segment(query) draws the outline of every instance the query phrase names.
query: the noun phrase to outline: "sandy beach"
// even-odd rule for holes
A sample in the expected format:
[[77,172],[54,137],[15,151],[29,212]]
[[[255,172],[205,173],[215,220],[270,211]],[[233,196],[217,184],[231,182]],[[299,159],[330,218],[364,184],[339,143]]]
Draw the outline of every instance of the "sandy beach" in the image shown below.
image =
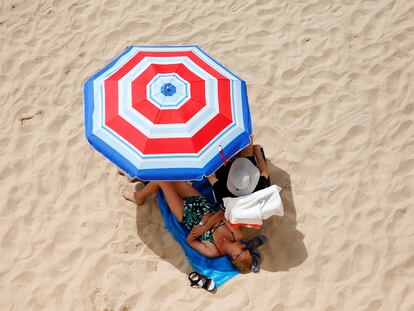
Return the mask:
[[[0,310],[273,310],[331,310],[414,310],[414,28],[414,2],[401,0],[357,1],[348,0],[164,1],[42,1],[5,0],[0,2],[0,96],[3,108],[0,122]],[[247,82],[255,142],[264,146],[269,162],[272,182],[280,186],[286,216],[268,219],[261,230],[270,240],[262,249],[263,261],[260,273],[240,275],[227,282],[214,294],[190,287],[186,276],[192,270],[181,249],[164,227],[155,196],[139,207],[123,199],[121,193],[130,185],[111,163],[88,144],[84,134],[83,83],[131,45],[197,45]]]

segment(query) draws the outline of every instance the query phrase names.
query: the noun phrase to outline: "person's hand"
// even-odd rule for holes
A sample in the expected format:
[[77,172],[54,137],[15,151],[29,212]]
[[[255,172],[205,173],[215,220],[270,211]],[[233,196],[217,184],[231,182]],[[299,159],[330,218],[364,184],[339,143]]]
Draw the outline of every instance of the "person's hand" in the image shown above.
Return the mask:
[[206,229],[204,224],[202,225],[198,224],[200,225],[197,225],[192,229],[190,234],[194,237],[192,238],[196,238],[200,236],[205,232],[206,232]]
[[199,225],[205,225],[208,221],[208,220],[214,215],[210,213],[206,213],[203,217],[201,223],[200,221]]

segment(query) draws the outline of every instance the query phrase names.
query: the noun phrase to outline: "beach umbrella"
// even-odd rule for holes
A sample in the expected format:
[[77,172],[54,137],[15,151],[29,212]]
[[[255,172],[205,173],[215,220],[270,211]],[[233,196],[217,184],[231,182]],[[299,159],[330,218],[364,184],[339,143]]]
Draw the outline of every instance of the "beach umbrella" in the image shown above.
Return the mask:
[[246,83],[209,56],[197,46],[146,47],[134,46],[129,48],[113,61],[84,83],[85,128],[86,136],[91,145],[131,177],[137,177],[143,180],[199,180],[212,174],[231,157],[249,143],[252,130],[247,96]]

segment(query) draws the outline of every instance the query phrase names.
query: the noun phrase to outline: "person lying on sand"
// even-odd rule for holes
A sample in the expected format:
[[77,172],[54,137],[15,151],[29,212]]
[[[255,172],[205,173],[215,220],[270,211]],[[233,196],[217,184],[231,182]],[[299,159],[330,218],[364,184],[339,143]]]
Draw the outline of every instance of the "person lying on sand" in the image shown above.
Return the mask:
[[215,173],[208,177],[208,179],[213,188],[215,198],[218,203],[222,204],[224,197],[235,197],[247,195],[270,186],[269,171],[264,154],[263,149],[260,145],[253,145],[252,139],[250,144],[242,150],[227,163],[218,169]]
[[161,189],[172,212],[180,223],[190,230],[187,241],[190,246],[206,257],[214,258],[226,255],[230,257],[233,266],[241,272],[246,273],[251,271],[252,261],[252,255],[245,245],[239,240],[243,239],[243,234],[239,228],[232,228],[224,216],[224,212],[216,205],[212,204],[187,182],[181,181],[172,182],[166,181],[151,181],[140,191],[124,195],[125,198],[139,205],[143,204],[146,197]]

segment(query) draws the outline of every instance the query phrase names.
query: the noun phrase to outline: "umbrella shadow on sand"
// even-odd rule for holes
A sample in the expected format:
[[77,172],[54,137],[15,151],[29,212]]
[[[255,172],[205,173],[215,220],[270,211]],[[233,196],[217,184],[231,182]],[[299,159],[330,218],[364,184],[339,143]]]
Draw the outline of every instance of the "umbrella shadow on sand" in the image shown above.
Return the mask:
[[136,219],[137,235],[155,255],[175,266],[177,269],[186,274],[192,271],[191,267],[181,247],[174,239],[166,227],[162,218],[158,204],[157,195],[153,195],[147,198],[144,205],[137,207]]
[[[264,221],[262,228],[259,231],[251,229],[244,229],[247,238],[259,234],[264,234],[268,237],[268,242],[260,248],[262,259],[261,269],[274,272],[281,271],[287,271],[303,263],[307,257],[307,253],[305,245],[303,241],[304,235],[296,229],[297,225],[296,218],[297,216],[293,198],[293,193],[290,180],[290,176],[287,172],[268,161],[271,183],[279,186],[283,189],[280,193],[284,209],[284,217],[274,216]],[[141,239],[156,255],[172,264],[179,270],[186,274],[192,270],[182,249],[165,227],[158,205],[157,195],[153,195],[152,197],[148,198],[143,206],[138,206],[136,217],[137,234]]]

